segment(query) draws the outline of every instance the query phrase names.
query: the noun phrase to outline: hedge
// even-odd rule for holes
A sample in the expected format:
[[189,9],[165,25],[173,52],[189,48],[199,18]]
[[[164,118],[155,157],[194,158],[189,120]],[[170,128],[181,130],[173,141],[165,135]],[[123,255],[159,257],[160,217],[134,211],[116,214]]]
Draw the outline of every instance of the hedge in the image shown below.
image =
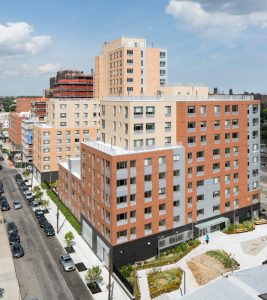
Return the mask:
[[46,189],[47,194],[52,201],[59,207],[59,209],[66,218],[77,232],[79,234],[81,234],[81,227],[79,222],[78,221],[72,214],[69,210],[58,197],[55,193],[55,192],[49,189],[48,190],[48,186],[46,183],[42,183],[41,185],[43,189]]

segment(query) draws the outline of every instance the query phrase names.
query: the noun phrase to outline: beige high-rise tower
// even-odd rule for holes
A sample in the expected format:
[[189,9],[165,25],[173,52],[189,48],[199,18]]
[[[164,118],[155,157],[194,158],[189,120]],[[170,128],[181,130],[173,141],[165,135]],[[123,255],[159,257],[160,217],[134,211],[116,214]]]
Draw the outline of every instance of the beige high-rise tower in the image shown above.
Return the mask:
[[94,93],[95,97],[101,99],[107,96],[156,96],[158,87],[165,84],[167,80],[167,52],[165,49],[153,48],[146,48],[146,39],[136,38],[121,37],[110,42],[105,42],[102,48],[101,54],[95,58],[95,71],[94,78],[95,82]]

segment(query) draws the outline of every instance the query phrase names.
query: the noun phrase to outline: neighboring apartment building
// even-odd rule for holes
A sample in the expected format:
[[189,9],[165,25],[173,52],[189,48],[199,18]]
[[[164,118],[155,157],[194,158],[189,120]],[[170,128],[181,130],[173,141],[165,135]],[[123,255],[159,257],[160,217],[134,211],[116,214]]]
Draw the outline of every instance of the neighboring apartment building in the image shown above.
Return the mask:
[[94,140],[97,138],[97,129],[99,125],[99,103],[93,99],[87,98],[51,98],[47,106],[47,120],[46,124],[33,124],[33,152],[34,174],[39,181],[55,181],[58,177],[58,162],[64,162],[68,157],[75,156],[79,156],[80,152],[80,142]]
[[63,71],[58,71],[56,77],[50,78],[50,89],[45,90],[46,97],[53,98],[93,98],[93,76],[88,74],[84,74],[83,71],[65,70]]
[[108,96],[155,96],[157,92],[157,88],[161,85],[167,84],[167,51],[164,49],[146,47],[146,40],[141,38],[135,38],[121,37],[110,42],[105,42],[102,48],[101,53],[95,60],[95,68],[94,79],[95,83],[94,90],[94,97],[97,98],[102,99]]
[[100,136],[102,141],[82,143],[81,152],[80,171],[75,161],[75,172],[72,172],[71,163],[59,164],[59,196],[81,222],[83,237],[103,261],[108,265],[109,252],[111,247],[113,261],[117,266],[142,260],[156,255],[158,251],[169,247],[191,238],[196,234],[202,235],[223,227],[230,221],[242,221],[258,214],[260,194],[259,186],[260,148],[260,122],[259,101],[254,101],[251,96],[235,95],[208,95],[208,90],[204,91],[199,89],[197,93],[187,94],[187,89],[178,97],[176,88],[174,95],[170,92],[167,96],[133,99],[129,97],[107,98],[101,102],[101,119]]
[[15,99],[16,103],[16,111],[9,114],[9,137],[12,150],[21,150],[21,123],[23,119],[28,119],[32,116],[36,121],[42,121],[45,119],[46,111],[46,104],[48,100],[47,98],[38,97],[38,98],[31,97],[27,98],[19,98]]
[[8,129],[9,127],[9,112],[0,112],[0,129]]

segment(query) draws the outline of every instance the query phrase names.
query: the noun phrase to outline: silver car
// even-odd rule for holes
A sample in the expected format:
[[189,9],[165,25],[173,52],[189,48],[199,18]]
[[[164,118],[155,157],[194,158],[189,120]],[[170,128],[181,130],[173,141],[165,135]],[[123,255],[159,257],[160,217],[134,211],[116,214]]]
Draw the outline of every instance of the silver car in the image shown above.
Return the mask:
[[35,212],[35,211],[40,209],[39,204],[38,205],[37,201],[33,200],[35,201],[32,201],[31,207],[33,212]]
[[21,202],[17,200],[16,199],[13,203],[13,207],[15,210],[23,208],[22,207]]
[[65,254],[64,255],[60,255],[60,263],[62,264],[64,271],[69,272],[67,271],[72,271],[76,269],[75,265],[73,261],[70,256],[71,255]]

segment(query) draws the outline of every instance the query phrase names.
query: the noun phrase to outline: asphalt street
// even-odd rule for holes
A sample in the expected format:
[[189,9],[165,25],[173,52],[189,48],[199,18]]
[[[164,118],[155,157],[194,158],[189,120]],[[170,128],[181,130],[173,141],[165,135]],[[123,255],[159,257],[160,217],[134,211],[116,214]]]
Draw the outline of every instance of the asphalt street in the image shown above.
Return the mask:
[[[6,162],[2,162],[3,169],[0,173],[0,180],[4,183],[5,194],[12,209],[7,212],[3,212],[3,217],[8,221],[14,221],[17,225],[22,245],[25,252],[25,257],[14,260],[16,272],[20,287],[23,300],[33,299],[44,300],[52,300],[56,299],[67,300],[80,300],[91,299],[90,295],[87,288],[76,271],[70,272],[64,272],[59,262],[59,255],[65,252],[56,237],[46,237],[43,231],[39,226],[30,208],[24,199],[13,176],[17,173],[16,169],[8,167]],[[21,210],[14,210],[11,203],[16,199],[20,200],[23,206]]]

